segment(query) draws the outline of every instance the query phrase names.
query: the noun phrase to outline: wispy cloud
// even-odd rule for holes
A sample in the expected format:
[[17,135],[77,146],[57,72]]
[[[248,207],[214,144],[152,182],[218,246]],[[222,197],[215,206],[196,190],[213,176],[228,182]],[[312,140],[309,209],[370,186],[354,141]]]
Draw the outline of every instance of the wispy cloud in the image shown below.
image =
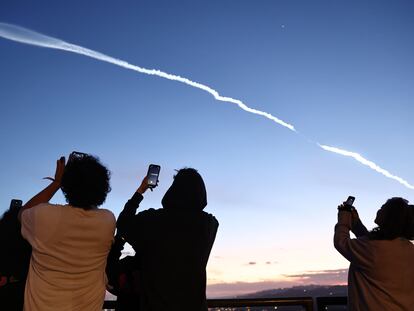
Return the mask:
[[308,284],[319,284],[323,285],[330,284],[346,284],[347,281],[348,269],[336,269],[334,270],[327,270],[307,271],[303,273],[299,274],[283,275],[286,277],[293,280]]
[[221,282],[218,280],[214,280],[214,284],[209,284],[207,287],[207,294],[209,298],[232,297],[267,290],[292,287],[302,285],[343,285],[347,284],[347,279],[348,269],[337,269],[333,270],[327,270],[305,271],[304,273],[287,275],[283,275],[281,280],[266,280],[254,282]]
[[222,283],[212,284],[207,286],[207,295],[209,298],[232,297],[244,294],[256,292],[264,290],[295,286],[299,284],[294,281],[288,281],[270,281],[248,282],[240,282]]

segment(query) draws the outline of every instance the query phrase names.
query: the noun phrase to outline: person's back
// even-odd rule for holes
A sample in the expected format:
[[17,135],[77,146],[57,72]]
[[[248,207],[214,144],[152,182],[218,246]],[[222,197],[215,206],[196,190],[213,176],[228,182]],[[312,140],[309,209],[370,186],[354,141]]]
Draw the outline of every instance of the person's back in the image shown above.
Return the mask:
[[149,210],[138,214],[136,219],[143,225],[143,235],[139,242],[134,245],[135,249],[140,257],[141,265],[140,278],[143,283],[141,297],[143,310],[188,310],[197,311],[206,309],[205,287],[206,283],[206,266],[218,224],[213,216],[202,211],[168,210],[160,209],[158,210]]
[[117,227],[119,232],[134,249],[139,257],[140,293],[140,311],[161,311],[170,310],[207,311],[206,294],[206,265],[214,242],[218,227],[218,222],[215,217],[203,211],[208,202],[204,182],[196,170],[192,169],[182,169],[177,174],[172,185],[164,196],[162,202],[163,208],[156,210],[152,209],[135,214],[136,209],[143,198],[142,195],[148,187],[145,179],[138,190],[125,206],[118,218]]
[[414,303],[414,245],[408,240],[399,238],[392,240],[370,240],[366,238],[361,238],[351,241],[354,257],[349,269],[349,283],[348,293],[352,306],[352,310],[402,310],[407,311],[412,310]]
[[40,204],[23,212],[22,217],[23,228],[22,233],[32,246],[32,255],[25,295],[25,309],[30,310],[100,310],[104,299],[106,279],[105,274],[106,257],[112,243],[115,224],[115,218],[110,211],[100,209],[86,210],[65,205]]
[[[106,276],[105,271],[106,259],[112,244],[115,227],[115,218],[110,211],[97,208],[103,204],[110,189],[109,183],[110,173],[95,157],[85,154],[74,152],[70,157],[66,166],[64,157],[58,160],[55,176],[52,183],[25,204],[19,215],[22,226],[22,235],[32,245],[32,253],[25,291],[24,309],[32,311],[101,311],[104,299],[106,284]],[[63,192],[69,205],[55,205],[47,203],[60,188]]]

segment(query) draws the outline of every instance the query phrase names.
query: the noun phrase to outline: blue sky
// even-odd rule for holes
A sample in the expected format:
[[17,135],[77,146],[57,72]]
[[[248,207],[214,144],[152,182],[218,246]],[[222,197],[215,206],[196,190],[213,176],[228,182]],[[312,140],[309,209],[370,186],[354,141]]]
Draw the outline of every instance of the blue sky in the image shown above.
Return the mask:
[[[111,1],[58,3],[51,1],[6,1],[0,3],[0,22],[15,24],[122,59],[139,66],[158,69],[183,76],[210,86],[225,96],[241,99],[251,107],[268,112],[294,125],[301,134],[296,134],[262,117],[247,113],[230,104],[216,101],[209,94],[179,83],[141,74],[75,54],[25,45],[0,39],[0,139],[2,148],[0,184],[0,211],[4,211],[13,197],[27,200],[47,184],[41,178],[54,173],[55,159],[74,150],[96,154],[112,171],[112,190],[104,206],[117,215],[146,172],[148,164],[156,163],[162,166],[159,188],[146,196],[141,208],[157,207],[177,168],[191,166],[199,169],[206,182],[209,200],[208,210],[220,220],[220,228],[209,265],[209,288],[225,283],[236,289],[240,282],[261,286],[318,281],[314,279],[291,279],[288,275],[346,268],[347,264],[333,248],[331,240],[336,217],[336,206],[350,194],[357,196],[356,204],[367,225],[372,226],[376,210],[390,196],[402,196],[412,200],[412,191],[349,158],[323,151],[305,138],[357,152],[406,180],[414,183],[414,169],[411,164],[414,105],[413,19],[414,3],[407,1],[179,1],[123,1],[122,5]],[[60,193],[52,201],[64,202]]]

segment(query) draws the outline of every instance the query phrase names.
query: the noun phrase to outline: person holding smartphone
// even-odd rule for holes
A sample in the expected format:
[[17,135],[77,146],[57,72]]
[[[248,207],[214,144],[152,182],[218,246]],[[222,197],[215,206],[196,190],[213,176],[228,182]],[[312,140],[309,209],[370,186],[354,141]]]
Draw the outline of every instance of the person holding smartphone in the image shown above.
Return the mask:
[[[350,263],[348,275],[348,311],[377,311],[381,310],[406,311],[413,311],[414,301],[414,246],[411,241],[414,237],[414,208],[406,199],[396,197],[389,199],[378,211],[374,222],[379,226],[369,232],[361,221],[355,208],[348,201],[338,207],[338,222],[335,227],[334,246]],[[350,239],[350,230],[356,235],[355,239]]]
[[133,247],[136,252],[139,274],[139,297],[140,311],[161,311],[170,310],[207,311],[206,296],[206,265],[215,239],[218,226],[218,222],[214,216],[203,211],[207,204],[207,194],[204,182],[201,176],[195,169],[186,168],[178,171],[171,186],[165,194],[162,200],[163,209],[150,209],[136,214],[137,209],[149,185],[148,179],[152,176],[145,177],[137,191],[127,203],[118,218],[117,223],[118,234]]
[[[24,304],[24,309],[32,311],[69,311],[78,310],[101,311],[105,295],[106,279],[105,269],[107,256],[112,244],[115,227],[115,216],[108,210],[98,208],[105,200],[110,188],[109,182],[110,174],[107,168],[101,164],[97,158],[87,154],[73,152],[65,166],[65,158],[61,157],[57,162],[55,176],[50,184],[26,203],[19,215],[22,227],[22,236],[32,245],[32,253],[25,291]],[[50,204],[49,201],[60,188],[68,201],[67,205]]]

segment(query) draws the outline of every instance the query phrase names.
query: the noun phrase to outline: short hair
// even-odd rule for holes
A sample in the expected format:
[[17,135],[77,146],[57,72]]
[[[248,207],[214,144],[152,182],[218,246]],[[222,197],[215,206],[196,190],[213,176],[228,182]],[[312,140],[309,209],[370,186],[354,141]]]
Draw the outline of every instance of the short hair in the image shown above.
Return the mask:
[[398,197],[394,197],[386,201],[386,202],[381,208],[383,215],[381,216],[382,222],[377,226],[379,227],[373,229],[370,234],[372,239],[385,240],[392,240],[399,237],[408,239],[409,240],[414,240],[414,217],[413,206],[408,204],[408,201],[402,198]]
[[109,182],[110,180],[110,171],[105,166],[101,164],[98,158],[91,155],[85,154],[83,156],[70,158],[65,168],[61,184],[61,188],[68,203],[74,207],[78,207],[87,210],[102,205],[105,201],[107,195],[111,190]]

